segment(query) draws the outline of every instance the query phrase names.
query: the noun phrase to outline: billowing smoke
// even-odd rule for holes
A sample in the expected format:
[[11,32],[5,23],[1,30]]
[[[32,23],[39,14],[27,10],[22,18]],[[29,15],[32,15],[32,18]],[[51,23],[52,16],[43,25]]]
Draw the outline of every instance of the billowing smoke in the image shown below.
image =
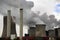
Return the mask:
[[39,15],[37,13],[31,12],[32,13],[28,13],[24,15],[24,24],[28,25],[29,27],[33,27],[37,24],[39,24],[44,23],[39,19]]
[[[54,15],[49,15],[48,17],[47,13],[45,13],[41,15],[40,16],[38,12],[35,12],[37,13],[32,12],[26,15],[23,16],[25,16],[24,21],[25,19],[25,24],[29,26],[34,25],[37,23],[42,24],[42,20],[44,24],[45,22],[46,26],[46,30],[54,29],[55,26],[56,28],[59,24],[59,23],[55,17]],[[28,16],[27,17],[27,15],[28,15]]]
[[[21,7],[25,8],[26,6],[26,8],[31,7],[33,6],[33,2],[29,1],[28,2],[25,0],[0,0],[4,2],[2,3],[4,3],[11,6],[18,8],[22,8]],[[27,7],[27,5],[28,5],[28,6]]]
[[2,15],[7,15],[7,10],[11,10],[12,11],[12,15],[15,16],[19,17],[19,13],[18,13],[20,8],[22,7],[22,8],[26,10],[27,9],[31,9],[34,5],[34,3],[30,1],[22,0],[0,0],[0,13],[4,14]]
[[28,2],[24,0],[3,0],[2,4],[0,6],[0,13],[4,15],[7,15],[7,10],[11,9],[11,13],[12,11],[11,15],[16,17],[16,20],[15,20],[18,25],[19,23],[19,19],[20,21],[19,14],[20,16],[18,8],[19,9],[21,7],[25,8],[24,9],[24,15],[23,13],[24,17],[23,20],[24,18],[23,22],[24,20],[24,25],[29,25],[27,26],[34,25],[37,23],[38,23],[38,20],[40,23],[40,19],[36,16],[39,16],[33,12],[31,12],[31,8],[34,6],[33,2],[29,1]]
[[[24,15],[24,19],[23,20],[24,21],[24,25],[28,25],[28,26],[35,25],[36,23],[39,23],[40,24],[44,22],[47,26],[46,28],[48,30],[53,28],[57,26],[60,26],[59,22],[60,23],[60,21],[57,21],[57,20],[54,15],[50,15],[50,16],[47,15],[47,13],[45,13],[39,16],[39,14],[37,13],[32,12],[31,9],[34,6],[33,2],[30,1],[28,2],[24,0],[0,0],[0,3],[2,1],[2,4],[0,4],[0,13],[4,15],[7,15],[7,11],[8,9],[11,9],[12,12],[12,16],[15,16],[16,17],[16,23],[19,24],[19,10],[18,9],[22,6],[24,8],[24,14],[23,15]],[[42,22],[42,21],[44,21]]]
[[[32,16],[30,14],[31,13],[31,9],[34,6],[33,2],[30,1],[26,1],[26,0],[0,0],[3,3],[0,4],[0,14],[2,14],[2,15],[7,15],[7,10],[11,10],[11,15],[16,17],[16,22],[19,24],[19,21],[20,19],[19,19],[20,13],[19,12],[21,11],[19,10],[21,6],[23,7],[24,10],[24,14],[23,15],[26,15],[24,16],[24,19],[26,19],[26,20],[29,19]],[[28,16],[30,16],[28,17]],[[28,14],[29,14],[29,15]],[[25,22],[25,21],[24,21]]]
[[55,29],[53,28],[58,26],[58,24],[57,17],[56,19],[54,15],[49,15],[48,17],[47,13],[44,13],[44,14],[40,16],[40,19],[47,25],[46,30]]
[[[40,21],[39,25],[41,23],[42,20],[46,24],[46,30],[54,29],[54,27],[56,27],[59,26],[59,22],[57,21],[57,18],[56,19],[54,15],[50,15],[48,16],[47,13],[45,13],[39,16],[39,14],[38,13],[31,13],[35,15],[32,15],[31,20],[30,20],[31,22],[35,22],[36,23]],[[37,19],[37,22],[34,20],[35,17]],[[38,18],[38,19],[37,19]],[[32,20],[33,19],[33,20]],[[39,21],[38,20],[39,20]],[[31,24],[32,24],[32,23]],[[33,24],[34,24],[34,23]]]

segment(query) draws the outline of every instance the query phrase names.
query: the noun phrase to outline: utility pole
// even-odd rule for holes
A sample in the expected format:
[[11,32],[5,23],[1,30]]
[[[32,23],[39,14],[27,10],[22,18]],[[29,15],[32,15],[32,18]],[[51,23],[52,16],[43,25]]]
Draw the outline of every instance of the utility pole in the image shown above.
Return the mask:
[[20,11],[20,40],[22,40],[23,34],[23,8],[21,8]]

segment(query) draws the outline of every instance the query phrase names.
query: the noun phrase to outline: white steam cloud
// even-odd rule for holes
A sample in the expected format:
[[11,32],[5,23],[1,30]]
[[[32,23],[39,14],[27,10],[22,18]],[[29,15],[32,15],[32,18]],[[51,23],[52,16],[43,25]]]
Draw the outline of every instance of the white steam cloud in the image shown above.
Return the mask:
[[30,1],[20,0],[0,0],[0,14],[5,15],[7,15],[7,10],[9,10],[10,9],[12,14],[11,15],[16,17],[15,23],[16,22],[18,25],[19,23],[19,8],[23,7],[24,11],[23,13],[25,13],[23,15],[25,16],[23,17],[24,25],[26,25],[31,26],[36,24],[37,23],[42,24],[40,23],[44,24],[48,25],[46,26],[46,30],[53,29],[55,29],[53,28],[59,26],[60,28],[60,23],[59,25],[60,21],[60,19],[58,22],[54,15],[49,15],[48,17],[47,13],[43,13],[43,14],[39,16],[39,15],[38,11],[37,13],[31,11],[31,9],[34,5],[34,3]]

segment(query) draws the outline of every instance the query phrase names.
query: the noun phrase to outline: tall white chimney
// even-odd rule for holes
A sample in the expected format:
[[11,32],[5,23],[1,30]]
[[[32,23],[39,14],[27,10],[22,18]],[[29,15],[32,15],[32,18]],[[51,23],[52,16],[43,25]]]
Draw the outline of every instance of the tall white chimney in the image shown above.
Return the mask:
[[23,8],[21,8],[20,11],[20,39],[22,40],[23,34]]
[[11,28],[10,30],[11,26],[11,10],[8,10],[7,21],[7,37],[10,37],[10,32]]

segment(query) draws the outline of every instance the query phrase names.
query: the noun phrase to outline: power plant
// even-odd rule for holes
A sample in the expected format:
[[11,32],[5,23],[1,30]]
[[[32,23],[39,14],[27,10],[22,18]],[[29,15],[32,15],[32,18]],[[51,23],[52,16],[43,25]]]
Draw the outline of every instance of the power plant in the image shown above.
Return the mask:
[[[15,22],[13,22],[12,16],[11,18],[11,26],[10,31],[10,35],[15,35],[17,38],[16,30],[16,26]],[[4,25],[2,37],[7,37],[7,16],[4,16],[3,21],[4,19]]]
[[[2,34],[0,38],[0,40],[60,40],[60,1],[58,0],[0,0],[0,16],[2,13],[3,17],[3,30],[2,27],[0,29],[2,29],[1,35]],[[2,24],[1,22],[0,25]],[[27,25],[27,29],[26,27]]]
[[[60,40],[57,38],[60,37],[60,28],[55,28],[54,30],[50,30],[46,31],[45,28],[46,28],[46,24],[42,23],[36,23],[34,28],[34,26],[29,27],[28,34],[25,35],[25,36],[31,38],[29,37],[35,38],[30,40],[40,40],[40,38],[44,39],[42,38],[48,38],[45,40],[58,40],[56,39]],[[14,23],[12,16],[11,15],[11,10],[8,10],[8,15],[3,17],[3,21],[4,25],[3,28],[2,38],[7,38],[5,37],[10,38],[12,39],[17,38],[16,27],[15,21]],[[21,28],[22,26],[22,30],[20,27],[20,35],[21,38],[20,39],[22,40],[22,37],[23,37],[23,39],[24,40],[25,37],[24,38],[23,36],[23,23],[22,24],[23,20],[22,22],[23,19],[22,18],[24,17],[20,18],[21,23],[20,21],[21,24],[20,25]],[[22,14],[19,15],[22,15],[20,17],[23,15],[23,11],[23,9],[21,9],[20,12],[21,13],[22,13]],[[21,34],[21,32],[22,32],[22,33]],[[27,37],[27,39],[28,39],[28,38]]]

